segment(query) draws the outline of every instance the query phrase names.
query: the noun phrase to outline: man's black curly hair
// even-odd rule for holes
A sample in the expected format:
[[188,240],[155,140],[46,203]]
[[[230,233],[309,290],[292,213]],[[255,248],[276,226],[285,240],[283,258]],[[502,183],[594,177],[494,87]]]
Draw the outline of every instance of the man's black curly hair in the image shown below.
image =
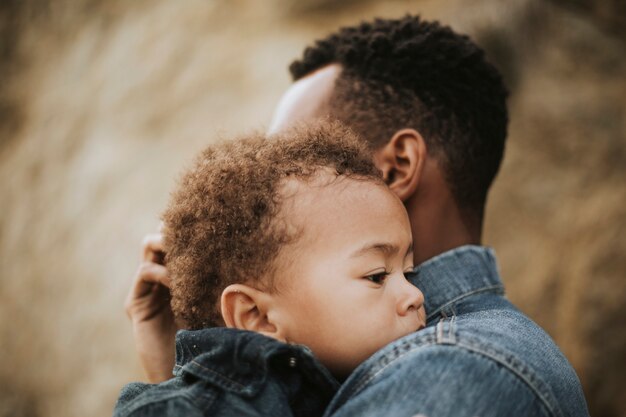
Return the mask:
[[507,90],[498,71],[486,61],[484,52],[466,36],[458,34],[435,21],[424,21],[418,16],[408,15],[400,19],[380,19],[341,29],[307,48],[302,59],[292,63],[290,69],[293,79],[297,80],[331,63],[341,64],[342,70],[336,82],[330,102],[330,113],[368,141],[373,148],[383,147],[399,129],[414,128],[424,137],[430,154],[435,156],[443,166],[447,181],[460,208],[466,212],[482,217],[488,189],[497,173],[503,156],[508,120],[506,104]]

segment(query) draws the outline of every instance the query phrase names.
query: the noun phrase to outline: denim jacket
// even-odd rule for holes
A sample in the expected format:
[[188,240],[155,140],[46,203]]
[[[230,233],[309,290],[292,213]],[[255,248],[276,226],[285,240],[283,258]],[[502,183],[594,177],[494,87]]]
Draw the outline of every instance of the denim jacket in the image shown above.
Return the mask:
[[411,334],[388,345],[360,365],[345,382],[327,409],[325,416],[422,416],[435,417],[548,416],[555,417],[589,415],[579,380],[570,364],[550,337],[538,326],[513,306],[505,297],[493,253],[490,249],[477,246],[464,246],[440,255],[419,266],[409,278],[425,295],[427,326],[424,330]]
[[226,417],[241,416],[320,416],[340,385],[313,356],[310,350],[303,346],[285,344],[257,333],[225,328],[213,328],[196,331],[179,331],[176,337],[176,364],[174,370],[174,378],[159,384],[131,383],[124,387],[114,410],[114,417],[173,416],[177,417],[222,416]]

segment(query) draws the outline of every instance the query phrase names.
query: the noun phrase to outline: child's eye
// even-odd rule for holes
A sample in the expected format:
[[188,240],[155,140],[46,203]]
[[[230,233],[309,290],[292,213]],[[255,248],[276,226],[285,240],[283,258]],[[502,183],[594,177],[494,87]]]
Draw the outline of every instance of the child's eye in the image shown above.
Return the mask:
[[389,274],[389,272],[384,271],[386,272],[382,272],[366,276],[364,278],[376,284],[383,284],[386,278]]
[[403,272],[403,273],[408,280],[409,275],[415,274],[414,269],[414,267],[411,267],[409,268]]

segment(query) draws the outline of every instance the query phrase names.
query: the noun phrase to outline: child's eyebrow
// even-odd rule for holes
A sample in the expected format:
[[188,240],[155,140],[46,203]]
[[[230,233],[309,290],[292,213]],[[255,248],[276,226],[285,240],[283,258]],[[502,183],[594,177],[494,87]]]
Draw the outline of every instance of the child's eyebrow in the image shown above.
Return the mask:
[[[393,255],[399,252],[399,247],[393,244],[381,242],[375,243],[369,243],[365,245],[361,248],[355,251],[350,257],[357,257],[362,256],[370,252],[379,252],[387,256]],[[413,249],[413,243],[411,242],[406,252],[405,257],[412,253]]]

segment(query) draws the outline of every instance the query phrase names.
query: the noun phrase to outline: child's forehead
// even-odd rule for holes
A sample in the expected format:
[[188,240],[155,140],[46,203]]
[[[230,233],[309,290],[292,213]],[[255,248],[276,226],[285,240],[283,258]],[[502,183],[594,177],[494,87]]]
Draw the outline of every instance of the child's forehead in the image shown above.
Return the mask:
[[402,204],[383,182],[367,178],[338,175],[334,172],[323,172],[312,177],[303,179],[290,178],[285,181],[280,191],[281,204],[279,216],[284,223],[292,225],[306,234],[311,234],[305,230],[322,231],[331,223],[342,228],[349,224],[355,224],[360,220],[378,218],[385,214],[403,215],[399,212],[404,210]]
[[282,197],[294,197],[298,193],[312,193],[315,189],[333,184],[333,183],[341,181],[341,179],[346,177],[339,176],[334,170],[327,168],[317,168],[312,174],[304,176],[292,175],[288,176],[281,181],[280,190]]
[[295,237],[282,252],[281,260],[289,260],[298,259],[299,269],[309,262],[317,262],[321,259],[345,259],[345,255],[356,246],[361,246],[366,242],[377,241],[395,242],[410,240],[410,227],[405,210],[401,202],[382,181],[378,182],[374,180],[326,173],[312,181],[294,178],[286,180],[282,192],[280,210],[276,225]]
[[[279,192],[283,206],[306,205],[314,199],[317,203],[321,203],[320,198],[324,195],[331,195],[335,197],[334,201],[353,198],[369,191],[374,191],[382,187],[386,188],[383,183],[370,178],[342,175],[338,174],[334,169],[328,168],[321,168],[316,170],[313,174],[305,177],[291,176],[284,179],[280,185]],[[355,195],[354,191],[358,189],[360,192]]]

